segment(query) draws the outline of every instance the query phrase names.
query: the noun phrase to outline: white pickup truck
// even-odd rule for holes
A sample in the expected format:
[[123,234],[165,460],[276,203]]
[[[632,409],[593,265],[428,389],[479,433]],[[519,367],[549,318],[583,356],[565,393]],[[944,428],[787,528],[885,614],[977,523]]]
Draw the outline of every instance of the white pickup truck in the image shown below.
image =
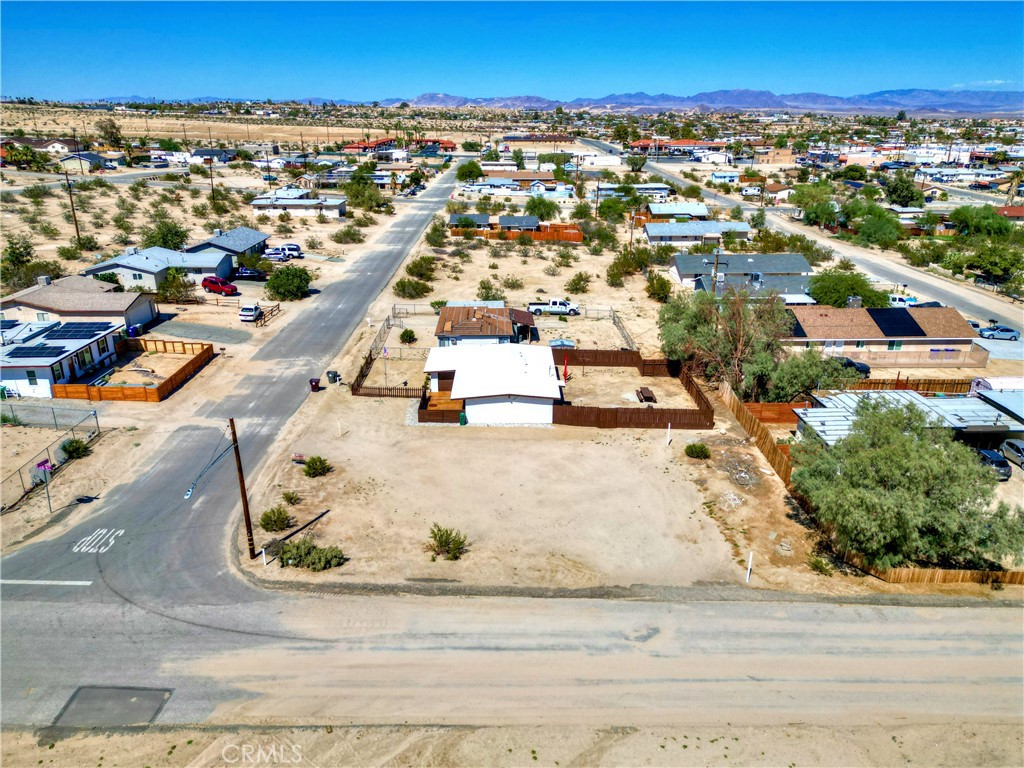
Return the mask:
[[553,299],[546,302],[533,302],[528,304],[527,310],[536,316],[543,314],[563,314],[573,316],[577,316],[580,312],[580,306],[575,303],[562,300]]

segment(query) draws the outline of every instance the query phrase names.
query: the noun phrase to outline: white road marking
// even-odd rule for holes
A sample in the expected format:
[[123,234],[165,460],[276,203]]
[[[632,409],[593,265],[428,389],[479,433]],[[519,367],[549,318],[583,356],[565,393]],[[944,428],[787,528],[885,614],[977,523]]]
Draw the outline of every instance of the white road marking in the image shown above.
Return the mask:
[[0,579],[0,585],[29,585],[52,586],[88,586],[92,584],[92,581],[71,581],[49,580],[30,580],[8,579]]
[[78,542],[72,547],[72,551],[92,554],[105,552],[111,548],[118,537],[124,534],[124,529],[97,529],[94,533]]

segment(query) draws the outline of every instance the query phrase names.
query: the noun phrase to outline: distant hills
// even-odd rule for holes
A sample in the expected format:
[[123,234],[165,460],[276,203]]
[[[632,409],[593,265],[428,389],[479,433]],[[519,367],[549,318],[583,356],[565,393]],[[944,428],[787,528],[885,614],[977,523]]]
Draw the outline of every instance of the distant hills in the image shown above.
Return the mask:
[[[578,98],[571,101],[556,101],[539,96],[469,97],[440,93],[427,93],[411,98],[389,98],[378,101],[383,106],[394,106],[406,102],[411,106],[456,108],[475,107],[498,109],[530,109],[544,111],[558,108],[642,113],[675,110],[723,111],[731,109],[798,110],[853,113],[860,112],[887,113],[901,110],[927,114],[1024,114],[1024,91],[986,91],[918,89],[888,90],[847,97],[841,97],[812,92],[779,94],[763,90],[734,89],[698,93],[691,96],[677,96],[665,93],[652,95],[642,92],[609,95],[598,98]],[[154,97],[129,96],[87,100],[91,102],[120,103],[155,103],[160,100]],[[332,103],[339,105],[370,103],[319,97],[307,97],[288,101],[317,104]],[[251,100],[226,97],[197,97],[185,100],[190,103],[239,102]]]

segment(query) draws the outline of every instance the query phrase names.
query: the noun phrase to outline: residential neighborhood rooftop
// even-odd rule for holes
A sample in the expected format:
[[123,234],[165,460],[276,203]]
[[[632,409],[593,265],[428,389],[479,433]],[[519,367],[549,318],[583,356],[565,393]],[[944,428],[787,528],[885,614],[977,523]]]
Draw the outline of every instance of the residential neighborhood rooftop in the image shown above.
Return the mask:
[[796,307],[789,310],[796,320],[792,337],[813,340],[844,339],[903,339],[924,338],[973,340],[978,336],[960,313],[952,307],[900,308],[838,308],[826,306]]
[[504,396],[516,396],[560,399],[561,385],[550,347],[519,344],[501,344],[497,345],[467,345],[431,348],[423,372],[431,373],[455,371],[451,399],[459,399]]
[[190,246],[187,251],[193,252],[203,250],[208,246],[212,246],[228,250],[232,252],[242,253],[268,240],[270,236],[252,228],[242,226],[219,234]]

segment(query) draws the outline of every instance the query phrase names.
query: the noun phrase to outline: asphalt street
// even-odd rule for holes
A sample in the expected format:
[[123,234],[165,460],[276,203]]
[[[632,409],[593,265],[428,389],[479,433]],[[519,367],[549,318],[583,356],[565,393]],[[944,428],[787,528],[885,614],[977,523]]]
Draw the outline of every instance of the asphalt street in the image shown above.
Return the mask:
[[[146,169],[120,174],[86,175],[72,173],[69,169],[69,179],[73,182],[95,179],[102,179],[112,184],[129,185],[140,179],[153,180],[148,183],[154,186],[172,186],[178,182],[158,181],[159,177],[167,174],[182,175],[188,174],[188,168],[175,167],[160,169]],[[5,187],[6,191],[17,193],[21,192],[25,187],[40,184],[50,188],[60,188],[66,183],[63,174],[46,174],[23,171],[12,171],[8,169],[4,171],[6,177],[15,182],[15,186]]]
[[80,686],[156,687],[172,691],[157,723],[340,722],[720,722],[871,722],[892,716],[914,722],[969,717],[1016,721],[1022,716],[1020,608],[923,608],[780,602],[641,603],[605,600],[553,600],[322,596],[260,590],[236,575],[229,563],[238,519],[237,488],[230,456],[206,474],[189,501],[182,496],[195,475],[227,445],[224,419],[236,417],[246,472],[254,474],[283,426],[309,394],[307,379],[322,375],[455,185],[452,171],[409,204],[415,213],[400,219],[342,280],[329,286],[257,354],[265,371],[244,378],[230,395],[199,407],[187,426],[173,432],[148,468],[108,494],[89,519],[61,536],[28,545],[0,561],[0,659],[4,725],[50,725]]

